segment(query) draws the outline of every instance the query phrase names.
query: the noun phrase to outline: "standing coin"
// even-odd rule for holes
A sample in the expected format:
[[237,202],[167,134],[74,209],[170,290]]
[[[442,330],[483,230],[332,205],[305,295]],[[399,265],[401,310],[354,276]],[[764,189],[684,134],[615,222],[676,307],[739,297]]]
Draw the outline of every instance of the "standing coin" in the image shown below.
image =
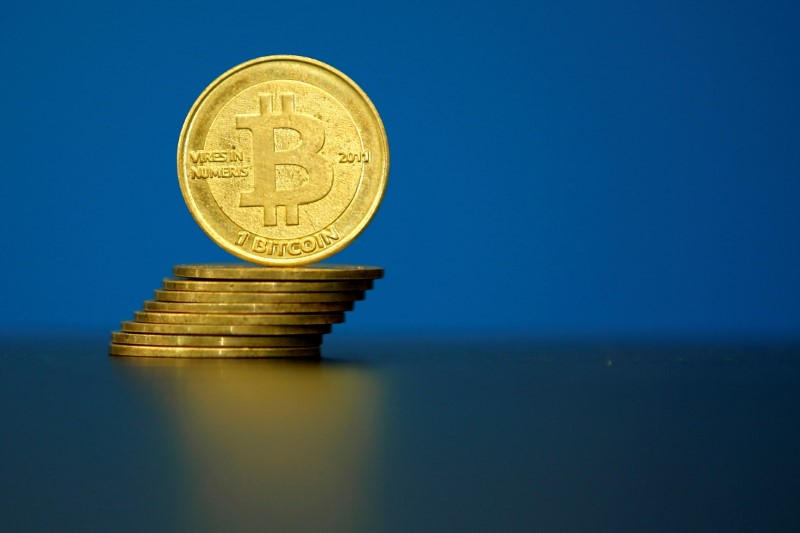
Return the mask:
[[377,111],[364,92],[347,76],[320,61],[298,56],[271,56],[248,61],[224,73],[202,93],[189,112],[180,135],[178,150],[178,173],[183,196],[198,225],[221,247],[244,260],[271,266],[301,265],[316,262],[343,249],[365,228],[379,206],[388,178],[389,154],[385,131]]

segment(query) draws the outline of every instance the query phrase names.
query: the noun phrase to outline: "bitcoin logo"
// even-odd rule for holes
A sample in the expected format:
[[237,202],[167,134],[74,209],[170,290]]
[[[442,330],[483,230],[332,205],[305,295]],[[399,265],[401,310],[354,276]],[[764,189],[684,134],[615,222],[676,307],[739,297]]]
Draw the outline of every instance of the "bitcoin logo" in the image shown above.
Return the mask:
[[352,242],[367,225],[380,204],[387,181],[389,165],[388,144],[382,122],[370,100],[352,80],[334,68],[316,60],[295,56],[270,56],[243,63],[224,73],[203,91],[188,114],[178,142],[178,175],[182,193],[191,213],[202,229],[220,246],[237,257],[266,266],[284,267],[309,264],[331,256]]
[[[278,226],[278,206],[285,207],[285,225],[299,225],[299,206],[321,200],[330,192],[333,184],[333,172],[331,166],[319,153],[325,141],[325,129],[321,122],[314,117],[296,112],[294,94],[280,94],[280,109],[276,111],[275,97],[270,94],[259,95],[260,113],[256,115],[236,115],[236,128],[251,130],[253,146],[253,190],[241,192],[239,207],[263,207],[263,226]],[[286,189],[278,188],[279,172],[290,167],[301,169],[305,177],[297,187]],[[291,130],[299,134],[300,144],[287,149],[277,139],[282,130]]]

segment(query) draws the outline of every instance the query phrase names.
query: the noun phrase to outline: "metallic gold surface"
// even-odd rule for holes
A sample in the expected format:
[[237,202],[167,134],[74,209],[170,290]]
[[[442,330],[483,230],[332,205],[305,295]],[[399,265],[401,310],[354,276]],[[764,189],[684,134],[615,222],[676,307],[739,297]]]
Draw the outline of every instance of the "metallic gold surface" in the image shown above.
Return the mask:
[[144,334],[113,332],[112,342],[119,344],[154,346],[227,347],[319,347],[322,342],[322,335],[316,335],[255,336],[225,336]]
[[202,229],[222,248],[243,259],[264,265],[279,266],[310,264],[332,255],[350,243],[370,221],[380,203],[388,178],[389,156],[386,135],[378,113],[363,91],[341,72],[316,60],[295,56],[268,56],[240,64],[222,75],[202,93],[189,112],[180,135],[177,162],[180,187],[190,211]]
[[196,347],[174,346],[140,346],[112,343],[110,345],[110,355],[118,355],[140,357],[170,357],[199,358],[251,358],[256,357],[260,358],[269,357],[319,357],[321,350],[317,347],[257,347],[253,348],[225,347]]
[[176,335],[212,335],[235,336],[307,335],[326,334],[331,331],[331,324],[283,325],[229,325],[219,324],[215,325],[201,324],[173,324],[124,321],[121,325],[122,332],[153,334]]
[[293,314],[341,312],[352,310],[354,302],[340,302],[320,303],[316,302],[304,303],[205,303],[144,301],[144,311],[214,314],[272,314],[289,313]]
[[212,303],[311,303],[334,302],[351,302],[364,299],[364,291],[342,292],[270,293],[232,292],[200,292],[161,290],[155,290],[155,297],[156,301],[171,302]]
[[351,265],[321,264],[307,267],[267,268],[243,263],[239,264],[220,263],[218,264],[199,264],[177,265],[172,268],[175,276],[189,278],[211,280],[265,281],[318,280],[358,280],[383,278],[384,270],[379,267]]
[[163,279],[163,289],[186,291],[237,292],[330,292],[365,291],[371,289],[373,284],[372,280],[334,281],[216,281]]
[[202,314],[137,311],[134,318],[139,322],[147,322],[165,324],[197,324],[220,325],[299,325],[332,324],[344,322],[344,313],[310,314]]

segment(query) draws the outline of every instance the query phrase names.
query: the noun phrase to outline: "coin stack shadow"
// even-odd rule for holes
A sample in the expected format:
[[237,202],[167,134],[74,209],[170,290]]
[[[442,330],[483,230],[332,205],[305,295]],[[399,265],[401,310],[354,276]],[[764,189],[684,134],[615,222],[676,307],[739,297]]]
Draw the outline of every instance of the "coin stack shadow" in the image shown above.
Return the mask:
[[247,265],[180,265],[173,268],[175,279],[164,279],[162,289],[155,291],[155,300],[144,302],[144,310],[135,312],[135,320],[121,323],[121,331],[112,333],[110,355],[154,357],[217,358],[320,357],[323,335],[330,332],[333,324],[344,322],[345,316],[373,285],[373,280],[382,277],[383,269],[372,267],[321,265],[314,267],[272,268]]

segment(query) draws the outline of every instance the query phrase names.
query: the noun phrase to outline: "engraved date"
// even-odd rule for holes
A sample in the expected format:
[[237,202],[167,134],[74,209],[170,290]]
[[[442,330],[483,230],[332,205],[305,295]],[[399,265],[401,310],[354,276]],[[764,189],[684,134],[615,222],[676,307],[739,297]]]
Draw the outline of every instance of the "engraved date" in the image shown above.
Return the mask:
[[358,153],[354,152],[339,152],[339,163],[358,163],[362,162],[365,163],[370,161],[370,154],[369,150]]

